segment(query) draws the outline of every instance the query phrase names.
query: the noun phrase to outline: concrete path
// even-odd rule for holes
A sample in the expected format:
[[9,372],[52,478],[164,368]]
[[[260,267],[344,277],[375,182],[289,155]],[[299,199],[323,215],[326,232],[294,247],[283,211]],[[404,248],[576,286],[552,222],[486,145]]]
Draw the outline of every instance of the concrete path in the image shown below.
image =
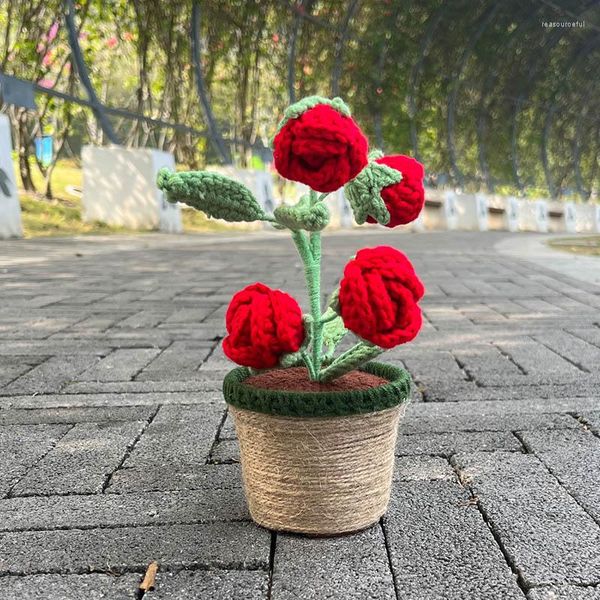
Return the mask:
[[329,235],[324,241],[327,280],[332,286],[348,257],[362,246],[386,243],[406,250],[429,289],[423,305],[427,323],[417,341],[388,353],[386,360],[404,363],[418,383],[398,440],[396,474],[389,512],[379,525],[354,536],[323,540],[272,534],[249,523],[240,483],[237,442],[218,388],[229,365],[219,348],[225,310],[232,292],[258,279],[303,298],[302,269],[289,240],[277,234],[238,238],[149,236],[42,240],[0,243],[0,598],[61,600],[141,598],[137,585],[151,560],[160,563],[156,589],[143,595],[145,600],[216,599],[338,599],[599,600],[600,588],[600,287],[495,251],[495,243],[519,238],[505,234],[401,234],[379,230],[375,233]]

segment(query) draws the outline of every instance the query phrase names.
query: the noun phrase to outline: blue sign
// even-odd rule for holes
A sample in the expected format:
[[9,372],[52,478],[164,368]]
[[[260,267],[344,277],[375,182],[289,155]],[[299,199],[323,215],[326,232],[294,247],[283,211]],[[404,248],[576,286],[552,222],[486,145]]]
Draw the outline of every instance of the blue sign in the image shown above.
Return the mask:
[[49,165],[52,161],[53,155],[53,138],[49,134],[44,136],[38,137],[35,140],[35,145],[36,157],[40,163],[45,166]]

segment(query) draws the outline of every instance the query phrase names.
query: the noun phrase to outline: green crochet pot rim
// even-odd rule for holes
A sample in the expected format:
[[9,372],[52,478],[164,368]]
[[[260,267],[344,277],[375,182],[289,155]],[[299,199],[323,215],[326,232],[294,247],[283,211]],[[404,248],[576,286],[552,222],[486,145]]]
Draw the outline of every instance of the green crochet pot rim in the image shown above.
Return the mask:
[[245,367],[235,368],[226,375],[223,384],[223,391],[226,402],[230,405],[239,408],[272,415],[291,417],[327,417],[346,416],[370,413],[391,408],[407,401],[410,394],[412,380],[408,372],[404,369],[387,364],[375,362],[370,362],[363,366],[359,370],[384,378],[389,382],[377,387],[358,390],[327,392],[311,392],[283,391],[256,388],[243,383],[252,373]]

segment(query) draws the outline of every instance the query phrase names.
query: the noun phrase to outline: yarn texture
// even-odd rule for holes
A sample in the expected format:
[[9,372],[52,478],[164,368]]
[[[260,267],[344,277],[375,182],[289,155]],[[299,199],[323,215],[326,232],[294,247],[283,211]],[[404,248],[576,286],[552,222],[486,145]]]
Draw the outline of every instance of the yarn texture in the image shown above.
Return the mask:
[[377,158],[375,162],[379,164],[384,165],[401,173],[402,177],[400,182],[382,188],[380,194],[390,217],[388,223],[383,223],[373,215],[367,218],[367,222],[372,223],[379,222],[390,228],[409,223],[417,218],[423,207],[425,199],[425,194],[423,185],[424,173],[423,165],[413,158],[402,155],[394,155]]
[[390,222],[390,214],[380,194],[382,189],[400,182],[403,174],[396,170],[376,162],[370,162],[355,179],[346,184],[345,192],[354,214],[357,223],[362,224],[370,217],[375,220],[370,221],[385,225]]
[[225,355],[238,364],[259,369],[273,368],[277,365],[282,354],[297,352],[302,344],[305,334],[301,310],[297,302],[289,295],[279,290],[274,290],[261,283],[255,283],[236,293],[232,299],[226,314],[226,327],[229,335],[223,340],[223,348]]
[[326,204],[322,202],[312,203],[309,195],[304,195],[295,206],[281,205],[274,210],[274,215],[278,223],[288,228],[293,231],[297,231],[303,229],[310,232],[323,230],[329,222],[330,216],[329,210]]
[[202,211],[210,217],[219,218],[230,222],[243,221],[270,220],[264,212],[250,190],[245,186],[237,181],[217,173],[205,171],[196,171],[181,173],[172,172],[167,168],[161,168],[157,177],[157,186],[166,193],[167,197],[170,202],[180,201]]
[[372,362],[360,367],[360,370],[382,377],[390,382],[378,387],[351,391],[321,392],[297,392],[262,389],[243,384],[250,375],[248,368],[237,368],[228,373],[223,382],[223,391],[226,402],[235,407],[268,414],[292,417],[324,417],[354,415],[380,411],[393,407],[408,401],[411,388],[411,376],[403,369],[387,364]]
[[416,274],[412,265],[405,255],[388,245],[360,250],[354,259],[346,265],[339,292],[339,311],[346,327],[364,340],[382,348],[388,349],[414,339],[420,330],[422,323],[421,311],[417,303],[424,294],[424,287]]
[[[321,286],[321,232],[329,223],[328,194],[343,187],[357,223],[374,222],[390,227],[410,222],[417,217],[424,204],[423,165],[403,154],[386,156],[376,148],[369,152],[368,141],[342,99],[307,96],[285,109],[273,140],[273,160],[276,170],[287,179],[305,184],[310,188],[295,204],[281,203],[272,212],[260,204],[250,189],[241,183],[218,173],[207,171],[173,172],[165,167],[158,172],[157,184],[169,202],[183,202],[209,216],[232,222],[261,220],[289,233],[298,253],[307,289],[307,313],[303,314],[297,301],[283,291],[272,289],[261,283],[255,283],[234,294],[226,314],[227,335],[222,344],[225,355],[239,365],[257,370],[278,368],[305,367],[312,385],[326,384],[362,367],[387,349],[412,340],[421,328],[422,317],[418,302],[425,291],[410,262],[401,252],[386,246],[362,250],[347,264],[340,284],[325,304]],[[350,330],[360,339],[342,353],[336,349]],[[327,396],[322,387],[318,388],[326,401],[337,406],[339,399]],[[345,409],[334,408],[332,414],[346,414]]]
[[303,183],[318,192],[333,192],[355,177],[367,165],[368,142],[361,130],[350,116],[339,112],[331,105],[322,101],[301,112],[292,106],[290,114],[299,116],[286,119],[273,141],[274,161],[277,171],[285,178]]

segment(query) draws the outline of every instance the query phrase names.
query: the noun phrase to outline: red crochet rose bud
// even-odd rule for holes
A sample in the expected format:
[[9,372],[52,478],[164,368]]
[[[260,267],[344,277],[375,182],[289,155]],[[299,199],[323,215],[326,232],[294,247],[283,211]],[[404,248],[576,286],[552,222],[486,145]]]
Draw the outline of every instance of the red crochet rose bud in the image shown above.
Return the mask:
[[368,162],[368,142],[358,126],[349,115],[343,114],[328,104],[316,104],[296,117],[288,119],[275,137],[273,143],[275,168],[283,177],[306,184],[315,191],[330,192],[337,190],[358,174]]
[[417,303],[424,295],[424,286],[417,276],[412,265],[405,255],[392,247],[381,246],[360,250],[354,259],[346,265],[339,292],[339,311],[346,327],[360,337],[376,345],[387,349],[412,340],[420,330],[422,323],[421,311]]
[[[385,187],[381,191],[381,196],[390,214],[390,219],[386,226],[392,228],[402,224],[406,224],[416,219],[423,208],[425,198],[423,185],[424,173],[423,165],[413,158],[404,155],[382,156],[374,161],[385,165],[402,173],[402,179],[399,183]],[[372,217],[368,217],[367,222],[374,223],[378,222]]]
[[298,351],[304,339],[304,330],[300,306],[291,296],[279,290],[274,290],[261,283],[255,283],[236,293],[233,297],[226,313],[226,327],[229,334],[223,341],[223,350],[227,357],[238,364],[259,369],[276,367],[282,354]]

